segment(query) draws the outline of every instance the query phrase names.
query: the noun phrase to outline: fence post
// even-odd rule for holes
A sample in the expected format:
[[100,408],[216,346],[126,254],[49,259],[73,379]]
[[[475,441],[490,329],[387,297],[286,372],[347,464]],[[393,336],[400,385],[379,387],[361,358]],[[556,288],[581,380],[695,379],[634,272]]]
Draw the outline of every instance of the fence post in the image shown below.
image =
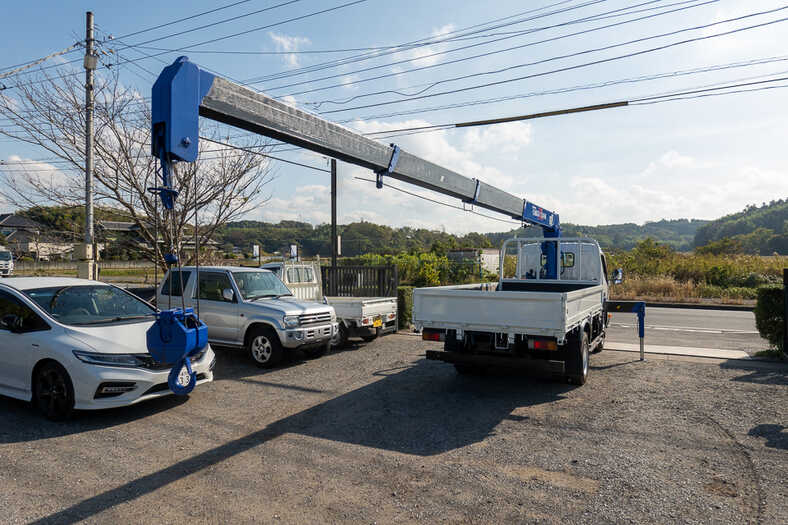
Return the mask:
[[783,290],[784,300],[783,323],[783,353],[788,355],[788,268],[783,268]]

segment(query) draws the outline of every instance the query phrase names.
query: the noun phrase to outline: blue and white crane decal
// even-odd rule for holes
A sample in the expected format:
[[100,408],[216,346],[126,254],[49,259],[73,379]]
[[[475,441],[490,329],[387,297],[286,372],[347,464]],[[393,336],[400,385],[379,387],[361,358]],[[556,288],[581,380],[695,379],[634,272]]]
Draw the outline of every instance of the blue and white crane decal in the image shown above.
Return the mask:
[[[206,76],[207,90],[213,77],[194,68],[179,68],[177,62],[164,70],[153,87],[152,108],[152,153],[159,163],[157,174],[160,185],[147,190],[160,198],[164,209],[164,216],[170,218],[171,236],[170,252],[165,255],[165,260],[170,269],[180,264],[175,240],[174,208],[178,193],[173,186],[173,164],[178,161],[194,162],[198,154],[198,115],[185,115],[178,111],[178,103],[172,103],[184,94],[176,91],[185,84],[192,86],[201,80],[200,73]],[[192,391],[197,381],[196,375],[191,366],[191,358],[201,352],[207,344],[207,326],[199,318],[192,308],[186,308],[181,292],[181,308],[172,308],[170,292],[170,305],[156,313],[156,320],[147,332],[147,348],[153,358],[158,362],[172,365],[167,384],[176,395],[187,395]],[[180,290],[183,291],[182,272],[178,270]],[[173,280],[171,271],[169,280],[171,288]],[[199,253],[196,247],[195,256]]]

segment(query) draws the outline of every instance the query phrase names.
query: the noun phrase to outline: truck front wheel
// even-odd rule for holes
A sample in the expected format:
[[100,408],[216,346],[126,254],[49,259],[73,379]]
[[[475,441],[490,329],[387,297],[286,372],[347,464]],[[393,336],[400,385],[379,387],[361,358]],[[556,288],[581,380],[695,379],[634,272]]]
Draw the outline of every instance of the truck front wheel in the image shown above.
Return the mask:
[[566,378],[569,383],[577,385],[584,385],[587,379],[589,367],[589,347],[588,336],[584,330],[578,339],[571,341],[567,349],[567,353],[565,362],[566,372]]

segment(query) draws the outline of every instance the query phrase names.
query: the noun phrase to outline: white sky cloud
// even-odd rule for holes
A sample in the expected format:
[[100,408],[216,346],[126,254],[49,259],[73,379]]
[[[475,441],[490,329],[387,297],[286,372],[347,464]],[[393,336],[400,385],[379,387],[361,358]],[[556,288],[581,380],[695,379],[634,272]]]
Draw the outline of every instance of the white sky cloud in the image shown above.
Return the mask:
[[[304,47],[302,46],[311,44],[310,39],[306,37],[294,36],[269,32],[269,36],[275,44],[277,51],[290,52],[298,51]],[[282,56],[284,63],[289,67],[294,68],[300,66],[299,56],[296,54],[287,54]]]

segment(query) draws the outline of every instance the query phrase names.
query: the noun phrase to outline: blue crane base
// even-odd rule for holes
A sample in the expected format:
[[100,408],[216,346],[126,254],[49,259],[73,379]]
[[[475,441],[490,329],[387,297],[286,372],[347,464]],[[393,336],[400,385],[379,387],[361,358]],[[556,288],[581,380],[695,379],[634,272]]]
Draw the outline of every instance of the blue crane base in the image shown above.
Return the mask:
[[186,395],[192,391],[196,383],[196,375],[191,366],[190,358],[200,352],[207,344],[207,326],[195,314],[192,308],[183,309],[173,309],[161,311],[156,314],[156,320],[146,333],[148,351],[156,362],[172,364],[173,366],[168,377],[168,385],[175,394]]

